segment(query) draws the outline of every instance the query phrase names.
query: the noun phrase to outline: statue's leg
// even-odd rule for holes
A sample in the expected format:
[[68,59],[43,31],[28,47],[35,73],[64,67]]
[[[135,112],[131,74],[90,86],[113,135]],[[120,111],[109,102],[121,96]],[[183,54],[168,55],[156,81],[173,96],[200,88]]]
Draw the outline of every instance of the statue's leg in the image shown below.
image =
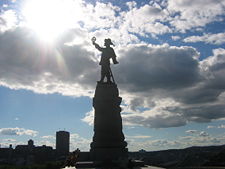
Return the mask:
[[107,66],[106,72],[107,82],[108,83],[112,83],[111,78],[110,70],[110,66]]
[[107,72],[106,67],[107,66],[103,65],[101,67],[101,80],[100,81],[101,83],[104,82],[104,78],[105,78]]

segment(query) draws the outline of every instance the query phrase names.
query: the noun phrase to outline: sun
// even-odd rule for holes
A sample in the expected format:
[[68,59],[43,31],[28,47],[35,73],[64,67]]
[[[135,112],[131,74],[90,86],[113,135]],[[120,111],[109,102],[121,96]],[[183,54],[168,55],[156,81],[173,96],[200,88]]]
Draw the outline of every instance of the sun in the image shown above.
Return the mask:
[[24,16],[25,24],[28,27],[34,30],[37,34],[40,39],[50,42],[54,41],[59,35],[69,28],[71,28],[75,25],[76,25],[80,17],[81,19],[82,17],[81,4],[78,3],[81,1],[67,0],[28,0],[23,4],[22,15]]

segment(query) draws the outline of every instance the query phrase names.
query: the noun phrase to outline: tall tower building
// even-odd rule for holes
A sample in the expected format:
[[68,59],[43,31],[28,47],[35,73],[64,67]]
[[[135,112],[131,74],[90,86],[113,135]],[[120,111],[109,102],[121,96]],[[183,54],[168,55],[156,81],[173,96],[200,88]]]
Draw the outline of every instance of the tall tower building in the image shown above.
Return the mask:
[[56,134],[56,151],[58,155],[68,155],[69,151],[69,147],[70,133],[66,131],[57,131]]

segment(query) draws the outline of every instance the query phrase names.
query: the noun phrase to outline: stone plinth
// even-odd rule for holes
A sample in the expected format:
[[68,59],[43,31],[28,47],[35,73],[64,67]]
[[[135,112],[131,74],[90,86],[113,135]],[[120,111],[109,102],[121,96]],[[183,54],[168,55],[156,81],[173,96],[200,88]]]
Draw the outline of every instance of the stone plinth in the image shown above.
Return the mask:
[[119,95],[118,89],[116,84],[112,83],[113,84],[106,84],[98,83],[95,91],[95,95],[93,99],[93,106],[95,110],[94,127],[94,132],[93,141],[91,144],[91,149],[90,151],[92,160],[97,161],[113,161],[127,158],[127,154],[128,150],[126,149],[127,144],[124,140],[124,135],[122,131],[122,119],[120,114],[121,110],[120,106],[122,99]]

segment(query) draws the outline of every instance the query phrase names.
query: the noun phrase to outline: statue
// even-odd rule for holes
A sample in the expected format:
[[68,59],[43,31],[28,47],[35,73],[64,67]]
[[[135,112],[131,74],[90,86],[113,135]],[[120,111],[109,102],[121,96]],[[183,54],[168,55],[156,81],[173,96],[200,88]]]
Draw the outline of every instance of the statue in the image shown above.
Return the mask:
[[[94,37],[90,40],[92,40],[92,44],[100,51],[102,52],[101,59],[99,64],[101,65],[101,77],[100,81],[97,82],[102,83],[104,83],[105,76],[107,79],[107,83],[115,83],[114,79],[110,66],[110,59],[112,58],[114,64],[118,64],[119,63],[116,59],[116,55],[113,48],[109,46],[111,45],[115,46],[114,45],[109,38],[104,40],[104,44],[105,48],[101,47],[95,42],[96,40],[96,38]],[[112,78],[113,81],[111,81],[111,76]]]
[[[94,133],[92,141],[90,145],[90,159],[100,166],[100,168],[122,168],[123,166],[128,164],[128,150],[124,135],[122,130],[123,128],[122,124],[121,109],[120,105],[123,99],[119,95],[119,91],[115,82],[113,76],[112,72],[110,68],[110,60],[111,58],[114,64],[118,64],[115,53],[111,45],[114,46],[110,39],[104,39],[104,47],[100,47],[96,42],[96,38],[94,37],[91,39],[93,44],[101,53],[101,59],[99,64],[101,65],[101,78],[96,87],[94,96],[93,100],[94,114]],[[107,80],[106,84],[104,81],[105,77]]]
[[77,147],[77,149],[68,155],[64,165],[63,167],[71,166],[75,166],[79,156],[80,152],[80,151]]

